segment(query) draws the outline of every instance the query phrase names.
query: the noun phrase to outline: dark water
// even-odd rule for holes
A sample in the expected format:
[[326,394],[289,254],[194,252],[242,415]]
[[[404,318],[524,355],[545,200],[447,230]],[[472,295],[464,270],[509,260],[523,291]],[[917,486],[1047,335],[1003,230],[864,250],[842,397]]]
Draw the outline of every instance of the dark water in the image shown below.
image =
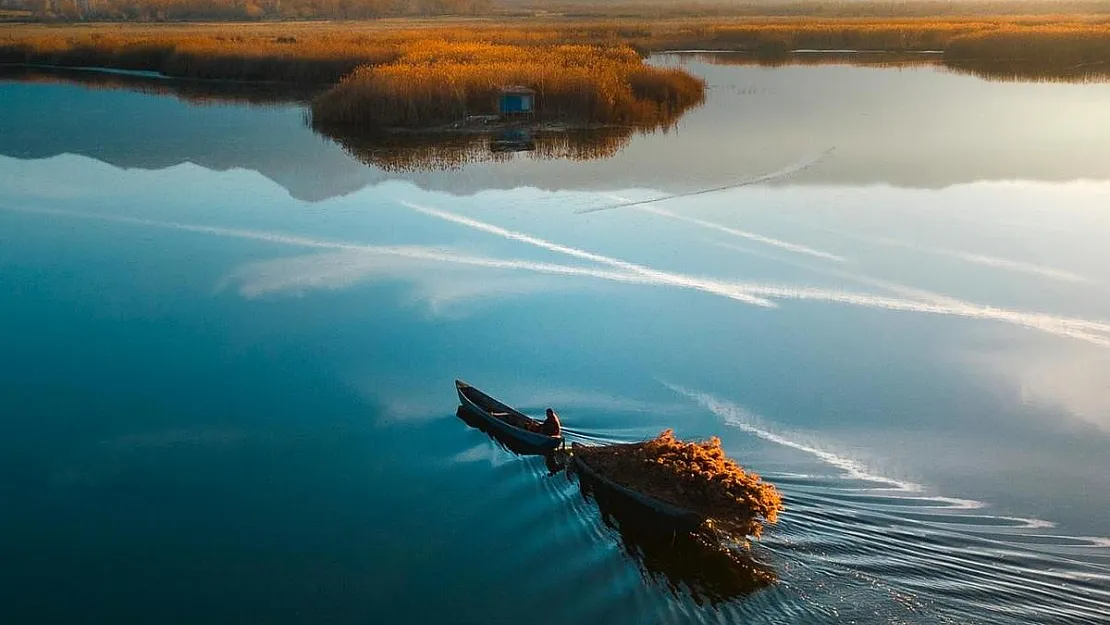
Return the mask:
[[[581,161],[512,157],[445,172],[382,171],[305,129],[298,105],[198,102],[169,95],[46,83],[0,82],[0,563],[0,623],[824,623],[1100,623],[1110,608],[1110,252],[1110,85],[993,83],[927,68],[726,67],[689,63],[712,84],[709,101],[666,135],[635,136],[612,158]],[[535,414],[555,405],[568,426],[601,440],[637,440],[673,426],[681,437],[721,436],[730,454],[781,486],[788,509],[722,591],[713,555],[687,557],[610,527],[565,474],[550,475],[541,457],[517,457],[456,418],[452,380],[458,376]],[[580,213],[624,202],[754,179],[774,171],[793,174],[750,186],[637,207]],[[769,571],[774,584],[747,583]]]

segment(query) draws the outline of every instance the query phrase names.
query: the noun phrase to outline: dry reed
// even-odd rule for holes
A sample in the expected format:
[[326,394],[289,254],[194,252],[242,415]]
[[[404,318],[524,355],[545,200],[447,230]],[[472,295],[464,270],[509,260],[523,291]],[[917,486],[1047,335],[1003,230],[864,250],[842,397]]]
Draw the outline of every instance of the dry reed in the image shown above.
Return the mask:
[[[0,63],[101,67],[153,71],[175,77],[245,81],[267,81],[327,86],[350,74],[343,88],[328,96],[325,118],[341,123],[365,121],[402,126],[453,121],[464,115],[488,111],[496,85],[521,83],[541,91],[539,109],[552,118],[611,123],[658,123],[700,99],[697,81],[680,71],[654,69],[639,62],[626,46],[643,53],[677,49],[712,49],[750,52],[767,59],[781,59],[792,50],[881,50],[891,52],[942,50],[945,65],[983,76],[1070,79],[1110,75],[1110,21],[1099,15],[1040,15],[913,18],[772,17],[727,20],[687,19],[652,21],[641,19],[583,20],[388,20],[358,23],[293,23],[142,25],[7,26],[0,34]],[[356,92],[372,99],[359,103],[349,97]],[[384,104],[378,112],[369,102]]]
[[677,439],[669,428],[654,439],[642,443],[591,447],[577,447],[574,452],[584,458],[593,469],[614,482],[666,502],[697,512],[712,520],[720,527],[735,531],[741,536],[760,537],[764,524],[774,524],[783,506],[781,496],[773,485],[762,481],[759,475],[743,469],[725,454],[719,438],[698,442],[685,442]]
[[625,46],[589,46],[585,45],[523,46],[429,40],[405,45],[400,59],[388,64],[360,67],[312,103],[314,126],[354,125],[389,128],[438,126],[465,119],[469,115],[495,113],[495,103],[501,86],[520,85],[536,90],[536,121],[556,120],[582,124],[666,125],[704,98],[704,82],[681,70],[647,66],[633,50]]
[[[771,17],[723,20],[689,19],[654,21],[639,19],[589,20],[549,20],[521,19],[428,21],[413,19],[352,23],[262,23],[235,25],[76,25],[62,28],[37,25],[8,26],[0,34],[0,62],[104,67],[155,71],[177,77],[332,84],[359,66],[389,64],[412,52],[418,42],[435,41],[529,47],[581,45],[612,47],[626,44],[643,53],[677,49],[710,49],[754,52],[771,56],[798,49],[842,49],[900,51],[944,50],[951,59],[998,57],[1019,58],[1042,65],[1099,62],[1107,57],[1102,43],[1110,32],[1110,18],[1099,15],[1040,15],[907,18]],[[1036,52],[1036,58],[1015,52],[1023,47]]]
[[944,61],[949,66],[970,70],[992,69],[998,72],[1021,76],[1036,77],[1054,73],[1086,75],[1090,73],[1105,74],[1110,73],[1110,28],[1056,26],[1032,29],[1025,29],[1013,27],[971,34],[953,41],[944,51]]

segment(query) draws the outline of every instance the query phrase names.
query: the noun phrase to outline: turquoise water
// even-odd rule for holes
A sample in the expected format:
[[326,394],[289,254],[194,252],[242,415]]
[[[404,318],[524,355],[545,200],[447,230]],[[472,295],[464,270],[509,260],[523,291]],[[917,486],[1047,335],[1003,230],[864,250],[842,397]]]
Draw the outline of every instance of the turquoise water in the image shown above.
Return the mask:
[[[162,623],[859,622],[957,623],[1104,622],[1110,597],[1110,289],[1107,285],[1110,183],[1110,85],[992,83],[927,68],[792,67],[768,69],[685,62],[711,83],[709,102],[666,134],[636,137],[614,157],[590,162],[517,158],[445,171],[387,172],[364,164],[304,127],[298,105],[195,104],[169,96],[64,84],[0,82],[0,355],[0,548],[6,571],[0,623],[158,622]],[[672,426],[681,437],[720,435],[729,454],[781,486],[788,509],[753,552],[779,581],[707,604],[695,575],[635,556],[566,474],[549,475],[542,458],[514,455],[455,417],[454,378],[462,378],[530,413],[554,405],[568,427],[601,441],[639,440]],[[757,184],[634,207],[614,205],[764,177],[782,174]]]

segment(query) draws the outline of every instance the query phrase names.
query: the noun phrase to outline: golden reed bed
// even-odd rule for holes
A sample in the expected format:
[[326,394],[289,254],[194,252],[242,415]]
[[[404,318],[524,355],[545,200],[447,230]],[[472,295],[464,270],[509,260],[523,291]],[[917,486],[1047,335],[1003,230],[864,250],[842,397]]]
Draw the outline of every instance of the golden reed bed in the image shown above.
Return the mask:
[[627,45],[641,52],[681,49],[709,49],[775,53],[796,49],[856,49],[898,51],[943,50],[953,58],[985,57],[1086,62],[1104,60],[1110,40],[1110,15],[1086,15],[926,17],[823,17],[683,19],[540,20],[533,18],[417,19],[388,19],[363,22],[267,22],[232,24],[14,24],[0,28],[0,61],[105,66],[158,71],[174,76],[332,83],[358,66],[394,62],[420,41],[438,40],[453,43],[485,43],[529,47],[574,44],[610,46]]
[[138,24],[6,25],[0,32],[0,62],[145,70],[177,77],[239,81],[270,81],[335,87],[313,102],[314,122],[323,125],[433,126],[488,111],[499,85],[520,84],[536,89],[539,108],[548,118],[597,124],[665,125],[704,97],[704,84],[682,70],[656,68],[643,63],[641,54],[669,50],[704,49],[745,51],[770,60],[798,49],[834,50],[943,51],[943,63],[959,70],[1002,76],[1079,79],[1110,75],[1110,15],[985,16],[959,17],[810,17],[646,20],[642,19],[398,19],[363,22],[267,22],[236,24]]
[[578,123],[662,126],[704,98],[704,83],[684,71],[647,66],[640,55],[607,29],[518,28],[507,29],[490,24],[444,26],[403,19],[394,23],[348,24],[287,24],[146,26],[114,25],[64,27],[24,26],[9,28],[0,33],[0,62],[156,71],[174,77],[242,81],[276,81],[301,84],[337,85],[313,103],[313,122],[318,126],[356,125],[394,127],[426,127],[456,121],[468,115],[490,113],[499,86],[522,85],[535,89],[541,118]]
[[388,63],[359,67],[312,103],[313,120],[316,125],[369,124],[380,127],[419,127],[447,124],[473,114],[490,113],[502,85],[522,85],[537,91],[537,119],[611,125],[657,126],[670,124],[680,113],[704,100],[705,83],[682,70],[649,66],[627,45],[515,45],[439,40],[422,40],[401,46],[403,51],[399,59]]

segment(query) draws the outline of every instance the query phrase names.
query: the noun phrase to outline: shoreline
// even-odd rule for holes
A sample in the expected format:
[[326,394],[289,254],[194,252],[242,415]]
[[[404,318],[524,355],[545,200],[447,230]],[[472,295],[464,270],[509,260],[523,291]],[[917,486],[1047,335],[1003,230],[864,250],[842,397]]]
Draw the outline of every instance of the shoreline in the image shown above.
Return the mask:
[[[721,20],[690,19],[661,22],[646,20],[456,20],[396,19],[371,22],[228,23],[12,25],[0,32],[0,68],[47,72],[81,72],[106,78],[88,81],[122,89],[129,80],[140,88],[159,89],[158,83],[191,83],[194,97],[205,98],[205,91],[273,90],[274,97],[308,102],[311,125],[349,133],[457,135],[490,134],[513,129],[535,132],[568,132],[619,127],[666,127],[705,100],[705,85],[678,65],[646,63],[651,55],[718,55],[721,62],[759,65],[804,64],[904,61],[933,64],[986,79],[1089,81],[1110,79],[1110,24],[1094,15],[1034,19],[1018,15],[993,17],[812,17]],[[504,111],[497,92],[509,86],[520,86],[533,93],[535,121],[506,123],[489,118]]]
[[423,40],[478,42],[538,49],[563,45],[628,46],[645,56],[686,52],[776,54],[912,54],[943,56],[950,60],[993,59],[1036,64],[1052,56],[1059,69],[1110,58],[1110,24],[1105,13],[1054,16],[998,15],[871,17],[810,16],[656,20],[629,18],[599,19],[499,18],[387,19],[367,21],[256,22],[90,23],[8,23],[0,33],[0,61],[160,72],[168,76],[333,84],[357,67],[390,64],[405,52],[405,46]]
[[[905,50],[883,49],[803,49],[785,50],[781,53],[789,55],[794,54],[800,55],[809,54],[819,55],[824,54],[830,55],[867,54],[944,55],[944,50]],[[675,50],[663,50],[652,52],[653,55],[715,54],[758,55],[762,52],[754,49],[679,49]]]

